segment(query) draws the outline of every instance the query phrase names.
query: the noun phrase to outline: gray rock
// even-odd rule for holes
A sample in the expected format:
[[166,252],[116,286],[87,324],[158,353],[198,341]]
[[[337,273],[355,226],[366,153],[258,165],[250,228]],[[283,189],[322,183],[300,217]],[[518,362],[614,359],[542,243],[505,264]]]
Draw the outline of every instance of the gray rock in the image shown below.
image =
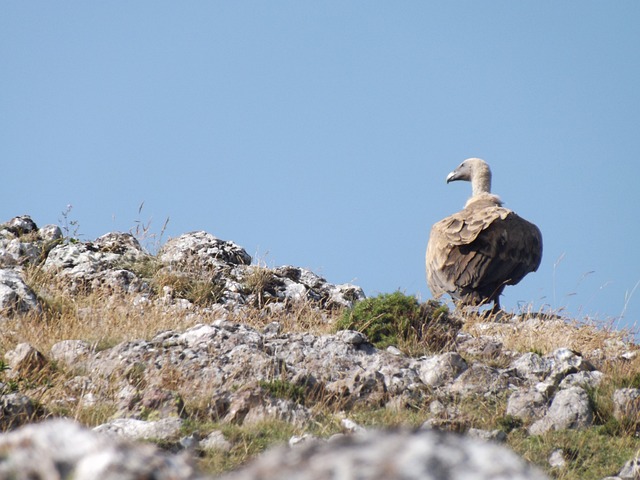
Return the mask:
[[467,436],[477,439],[487,441],[491,441],[499,443],[504,443],[507,439],[507,435],[504,431],[500,430],[494,430],[490,431],[481,429],[474,428],[470,428],[467,432]]
[[496,394],[505,390],[509,383],[509,377],[496,369],[480,363],[476,363],[467,369],[458,376],[450,387],[449,392],[462,396]]
[[513,392],[508,399],[506,414],[519,418],[527,422],[541,417],[546,413],[548,405],[547,399],[543,394],[536,390],[525,390],[521,389]]
[[48,362],[41,353],[28,343],[20,343],[12,350],[6,352],[4,357],[9,368],[8,374],[9,378],[18,378],[22,376],[27,376],[41,370]]
[[564,456],[564,453],[562,449],[555,449],[551,454],[548,461],[550,466],[553,468],[561,469],[566,467],[566,460]]
[[119,409],[134,415],[150,390],[163,383],[163,371],[174,371],[184,385],[212,398],[214,417],[226,421],[243,422],[247,416],[252,421],[260,416],[306,421],[309,413],[294,402],[284,402],[273,399],[263,402],[257,399],[265,397],[265,391],[259,388],[252,394],[244,392],[253,388],[237,388],[243,385],[249,386],[261,381],[268,384],[274,380],[299,387],[304,394],[317,395],[328,401],[336,401],[345,408],[358,404],[381,406],[388,402],[390,395],[400,396],[409,404],[419,405],[426,389],[417,372],[423,362],[376,349],[359,334],[340,332],[334,335],[288,334],[265,334],[252,328],[220,319],[209,325],[197,325],[183,332],[165,331],[149,341],[127,342],[91,355],[83,364],[93,384],[113,392],[122,392],[118,401]]
[[38,236],[46,243],[54,243],[62,240],[63,236],[62,232],[59,226],[54,224],[50,224],[42,227],[38,230]]
[[552,354],[552,360],[553,368],[547,380],[552,382],[554,385],[558,385],[569,375],[581,372],[591,371],[595,369],[591,364],[582,358],[582,356],[567,348],[562,348],[555,350]]
[[584,388],[589,388],[594,389],[600,385],[605,375],[601,372],[596,370],[594,371],[582,371],[568,375],[559,383],[559,388],[564,389],[572,386],[576,386]]
[[427,358],[420,361],[419,374],[420,378],[424,384],[433,387],[438,387],[454,380],[459,375],[468,368],[467,364],[459,354],[454,352],[446,353]]
[[349,330],[341,330],[336,333],[336,337],[342,341],[348,344],[357,345],[368,343],[368,338],[362,333],[357,331]]
[[283,266],[275,269],[273,272],[277,285],[279,282],[282,286],[276,294],[276,297],[296,299],[306,299],[318,302],[325,308],[351,308],[356,302],[365,298],[365,295],[361,288],[350,284],[335,285],[328,283],[325,279],[306,269],[290,266]]
[[366,429],[357,423],[352,420],[347,418],[342,418],[340,423],[345,432],[350,433],[357,433],[361,434],[367,431]]
[[547,478],[544,474],[518,457],[509,449],[493,443],[471,439],[463,436],[428,430],[422,430],[412,433],[404,431],[386,432],[371,432],[361,435],[349,435],[340,437],[328,442],[307,442],[294,448],[284,447],[269,451],[245,467],[235,472],[221,476],[220,480],[278,479],[297,480],[322,480],[332,478],[380,480],[396,479],[411,480],[445,480],[457,478],[504,480],[541,480]]
[[290,447],[294,447],[300,445],[301,445],[307,442],[316,442],[321,441],[319,438],[313,435],[309,434],[304,434],[300,436],[293,436],[289,439],[288,444]]
[[96,288],[105,286],[131,293],[138,292],[143,289],[143,283],[137,279],[133,273],[128,271],[123,271],[122,266],[144,260],[150,256],[142,248],[137,240],[130,234],[126,233],[112,232],[100,237],[93,242],[62,244],[52,249],[45,262],[43,268],[48,271],[54,272],[66,279],[71,281],[71,288]]
[[26,284],[18,271],[11,269],[0,269],[0,311],[8,314],[15,313],[25,313],[31,311],[40,311],[41,307],[34,292]]
[[637,480],[640,476],[640,458],[635,458],[625,463],[625,464],[618,474],[617,478],[624,480]]
[[251,258],[244,249],[232,242],[221,240],[204,231],[197,231],[179,236],[166,242],[160,250],[158,256],[161,262],[168,264],[175,264],[189,269],[208,270],[228,264],[235,265],[247,265],[251,264]]
[[593,414],[587,393],[581,387],[571,387],[564,390],[560,390],[555,396],[546,415],[541,419],[532,424],[529,429],[529,433],[533,435],[540,435],[552,429],[555,430],[574,429],[586,427],[592,424],[593,418]]
[[90,354],[92,350],[89,343],[81,340],[64,340],[54,344],[51,348],[50,353],[50,359],[60,362],[69,366],[73,366],[78,363],[80,359],[85,359]]
[[4,394],[0,393],[0,430],[10,430],[29,422],[34,421],[37,413],[35,405],[30,398],[23,394],[18,392]]
[[226,452],[230,451],[233,445],[225,438],[224,434],[220,431],[213,431],[203,439],[199,440],[198,447],[202,450],[218,450]]
[[93,431],[114,437],[119,437],[131,440],[139,440],[174,441],[178,439],[183,422],[180,418],[170,417],[155,421],[147,421],[129,418],[120,418],[94,428]]
[[533,381],[540,381],[547,377],[551,372],[553,365],[550,360],[532,352],[528,352],[521,356],[512,363],[512,366],[520,377]]
[[38,230],[37,226],[29,216],[23,215],[12,219],[0,227],[0,267],[11,267],[20,265],[41,263],[53,246],[61,241],[62,235],[60,228],[54,225],[48,225]]
[[33,221],[29,215],[21,215],[13,218],[7,222],[4,226],[8,230],[15,235],[19,237],[31,233],[36,232],[38,228],[34,221]]
[[[559,348],[551,354],[543,357],[535,353],[530,352],[522,355],[512,363],[511,367],[515,370],[518,376],[526,380],[531,384],[538,382],[545,385],[544,390],[547,394],[552,395],[557,387],[567,376],[572,374],[594,370],[593,366],[587,362],[579,355],[567,348]],[[582,377],[583,380],[587,377]]]
[[88,430],[69,420],[52,420],[37,424],[28,425],[9,433],[0,434],[0,449],[3,453],[3,458],[0,464],[0,478],[31,479],[53,479],[72,478],[76,480],[133,480],[144,478],[183,480],[202,478],[187,457],[167,454],[148,444],[136,445]]
[[622,388],[614,391],[613,398],[614,407],[613,414],[618,421],[627,421],[633,424],[636,423],[640,423],[640,389],[632,388]]

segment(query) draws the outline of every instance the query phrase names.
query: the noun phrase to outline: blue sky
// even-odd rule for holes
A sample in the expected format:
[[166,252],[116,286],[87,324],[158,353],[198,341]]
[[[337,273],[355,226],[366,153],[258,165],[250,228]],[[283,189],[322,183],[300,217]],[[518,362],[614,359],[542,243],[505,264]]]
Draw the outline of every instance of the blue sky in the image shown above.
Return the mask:
[[640,194],[637,186],[640,175],[640,1],[534,1],[381,2],[344,0],[319,2],[281,1],[6,2],[0,20],[0,157],[2,164],[1,222],[20,214],[30,214],[38,224],[59,223],[68,204],[74,206],[68,215],[85,241],[114,230],[128,231],[140,221],[158,233],[169,216],[164,239],[199,229],[236,242],[267,267],[288,264],[309,268],[334,283],[355,282],[369,295],[398,290],[430,299],[424,275],[424,253],[431,224],[461,208],[471,192],[468,183],[445,184],[446,174],[469,156],[483,157],[494,169],[493,190],[515,211],[541,227],[545,248],[541,269],[505,291],[502,302],[507,309],[530,305],[608,321],[626,313],[619,326],[632,326],[640,321],[640,275]]

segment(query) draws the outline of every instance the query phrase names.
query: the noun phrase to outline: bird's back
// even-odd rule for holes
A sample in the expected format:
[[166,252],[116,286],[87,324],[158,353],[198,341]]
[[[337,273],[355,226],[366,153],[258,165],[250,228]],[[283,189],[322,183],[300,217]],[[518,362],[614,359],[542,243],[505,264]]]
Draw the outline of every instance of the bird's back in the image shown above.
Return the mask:
[[496,201],[479,199],[480,201],[471,202],[462,210],[438,222],[432,227],[426,255],[427,282],[434,296],[438,297],[445,293],[467,304],[479,304],[495,301],[506,285],[515,285],[527,274],[537,270],[542,256],[542,238],[539,229],[510,210],[502,207]]

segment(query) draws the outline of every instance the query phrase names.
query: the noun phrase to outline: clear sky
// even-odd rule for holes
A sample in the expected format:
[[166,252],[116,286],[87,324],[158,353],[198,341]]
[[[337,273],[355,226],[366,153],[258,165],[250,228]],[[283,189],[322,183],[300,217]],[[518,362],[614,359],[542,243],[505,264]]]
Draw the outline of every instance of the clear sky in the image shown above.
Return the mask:
[[431,224],[460,209],[471,192],[468,183],[445,184],[445,176],[467,157],[482,157],[493,167],[493,190],[511,208],[540,227],[545,241],[541,268],[504,292],[503,307],[540,306],[608,321],[625,313],[621,327],[640,323],[640,271],[640,1],[596,1],[345,1],[139,1],[131,2],[3,2],[0,23],[0,153],[2,178],[0,222],[27,213],[40,225],[60,223],[66,207],[82,239],[90,240],[110,231],[127,231],[141,221],[158,234],[166,218],[170,219],[163,239],[200,229],[244,246],[253,257],[268,266],[289,264],[309,268],[334,283],[355,282],[370,295],[398,290],[430,299],[425,280],[424,253]]

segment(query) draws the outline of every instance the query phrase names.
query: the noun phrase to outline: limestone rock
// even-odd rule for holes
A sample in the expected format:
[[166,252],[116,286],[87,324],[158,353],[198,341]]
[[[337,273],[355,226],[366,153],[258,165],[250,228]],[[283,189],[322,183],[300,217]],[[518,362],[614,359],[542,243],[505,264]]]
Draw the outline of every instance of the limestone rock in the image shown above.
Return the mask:
[[132,272],[128,271],[122,267],[148,258],[148,254],[143,250],[139,243],[131,234],[125,233],[112,232],[100,237],[93,242],[63,244],[55,247],[49,254],[44,264],[44,269],[53,272],[70,281],[72,288],[91,289],[106,286],[129,293],[134,293],[142,290],[143,285]]
[[562,449],[555,449],[551,454],[548,461],[550,466],[554,468],[561,469],[566,467],[566,460],[564,456],[564,453]]
[[19,237],[37,231],[38,228],[36,224],[29,215],[24,215],[15,217],[10,220],[4,225],[6,229],[15,235]]
[[586,391],[579,387],[571,387],[564,390],[560,390],[555,396],[546,415],[541,419],[532,424],[529,429],[529,433],[535,435],[540,435],[552,429],[558,430],[582,428],[591,425],[593,418],[593,413]]
[[615,390],[613,397],[614,408],[613,415],[619,421],[627,421],[632,424],[636,424],[640,423],[640,389],[632,388],[623,388]]
[[533,389],[529,390],[520,389],[513,392],[509,397],[507,405],[506,413],[510,415],[525,421],[530,421],[541,418],[546,413],[548,405],[547,399],[543,394],[538,391]]
[[69,366],[77,366],[79,359],[88,357],[92,350],[89,343],[81,340],[64,340],[54,344],[51,348],[50,353],[50,357],[51,359],[62,363]]
[[35,294],[26,284],[21,275],[17,270],[9,269],[0,269],[0,311],[7,314],[18,313],[25,313],[31,311],[40,311],[41,307]]
[[538,381],[542,380],[548,376],[553,368],[553,364],[550,360],[532,352],[529,352],[524,354],[512,363],[512,366],[520,377],[533,381]]
[[29,215],[23,215],[14,218],[0,226],[0,267],[11,267],[28,264],[37,264],[43,261],[49,251],[62,240],[62,233],[59,227],[51,224],[39,229]]
[[501,430],[493,430],[491,431],[473,428],[470,428],[467,432],[467,436],[472,438],[476,438],[481,440],[490,441],[501,443],[505,443],[507,436],[505,432]]
[[288,480],[322,480],[330,478],[356,478],[370,480],[386,480],[396,478],[406,480],[446,480],[455,478],[529,480],[541,480],[547,478],[544,474],[518,457],[509,449],[490,442],[476,440],[453,434],[429,430],[423,430],[412,433],[404,431],[370,432],[360,435],[346,435],[329,442],[306,442],[293,448],[283,447],[267,452],[245,467],[235,472],[223,476],[218,480],[247,480],[251,479]]
[[474,364],[459,375],[455,380],[449,389],[449,392],[460,395],[463,397],[467,396],[476,395],[497,394],[505,390],[509,382],[509,377],[496,369],[483,364]]
[[595,370],[593,371],[582,371],[568,375],[559,383],[559,388],[564,389],[572,386],[576,386],[584,388],[589,388],[594,389],[598,387],[604,378],[604,374],[599,371]]
[[640,458],[635,458],[625,463],[623,467],[615,478],[622,480],[637,480],[640,476]]
[[218,450],[226,452],[230,451],[233,445],[225,438],[224,434],[220,431],[213,431],[203,439],[199,440],[198,447],[202,450]]
[[443,385],[448,382],[452,381],[459,375],[468,368],[467,364],[459,354],[454,352],[446,353],[427,358],[421,361],[419,373],[421,379],[424,384],[433,387],[438,387]]
[[180,418],[170,417],[155,421],[147,421],[129,418],[120,418],[94,428],[93,431],[103,434],[131,440],[139,440],[174,441],[178,438],[183,421]]
[[159,251],[159,260],[166,264],[175,264],[190,269],[207,270],[228,264],[235,265],[247,265],[251,264],[251,258],[244,249],[232,242],[221,240],[203,230],[195,232],[188,233],[167,241]]
[[32,424],[8,433],[0,434],[0,448],[3,457],[0,463],[0,478],[33,479],[53,479],[72,478],[76,480],[132,480],[144,478],[187,480],[202,478],[187,457],[168,454],[149,444],[136,445],[88,430],[69,420],[52,420],[37,424]]
[[4,394],[0,393],[0,430],[10,430],[29,422],[34,421],[37,413],[37,409],[34,403],[30,398],[23,394],[18,392]]
[[7,362],[9,369],[8,376],[11,378],[17,378],[21,376],[27,376],[42,369],[47,363],[47,361],[43,355],[31,345],[27,343],[20,343],[12,350],[5,353],[5,359]]

